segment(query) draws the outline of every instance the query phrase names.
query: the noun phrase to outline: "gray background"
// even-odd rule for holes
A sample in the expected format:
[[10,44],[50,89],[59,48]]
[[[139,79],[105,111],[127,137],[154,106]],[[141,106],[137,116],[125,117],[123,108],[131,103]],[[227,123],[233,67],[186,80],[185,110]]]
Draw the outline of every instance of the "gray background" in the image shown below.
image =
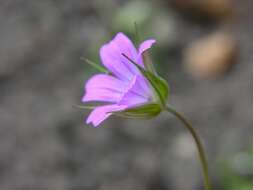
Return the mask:
[[[97,71],[80,62],[80,57],[84,56],[90,52],[89,48],[93,46],[98,47],[110,39],[116,33],[109,28],[114,22],[105,22],[103,15],[109,15],[115,9],[125,5],[127,1],[110,1],[115,7],[107,7],[105,1],[73,0],[1,0],[0,5],[0,190],[7,190],[109,190],[134,190],[155,190],[175,189],[179,190],[202,189],[202,183],[201,174],[194,146],[188,133],[175,118],[165,113],[152,120],[130,120],[114,117],[108,120],[99,128],[88,127],[84,122],[89,112],[76,109],[72,105],[80,104],[80,100],[83,94],[84,81]],[[195,80],[182,69],[182,49],[192,40],[209,33],[219,28],[220,24],[199,24],[176,13],[174,18],[176,34],[173,36],[174,42],[172,49],[164,50],[165,59],[162,64],[156,63],[163,77],[167,79],[171,87],[171,93],[170,102],[187,116],[192,122],[198,131],[205,145],[208,156],[213,183],[218,184],[219,178],[219,168],[218,161],[246,148],[252,142],[253,122],[253,63],[253,26],[252,22],[253,14],[252,10],[253,2],[248,0],[237,5],[244,11],[235,22],[231,23],[226,27],[237,37],[240,48],[238,62],[230,73],[213,80]],[[98,41],[102,37],[104,41]]]

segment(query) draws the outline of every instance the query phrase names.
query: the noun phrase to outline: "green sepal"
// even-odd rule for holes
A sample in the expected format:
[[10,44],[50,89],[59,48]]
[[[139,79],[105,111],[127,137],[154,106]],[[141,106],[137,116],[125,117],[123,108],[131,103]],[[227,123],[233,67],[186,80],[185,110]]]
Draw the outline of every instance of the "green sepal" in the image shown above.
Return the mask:
[[138,106],[133,108],[129,108],[123,111],[118,112],[114,112],[115,115],[118,115],[123,117],[134,118],[151,118],[157,116],[162,110],[160,105],[155,103],[149,103],[151,104],[146,104]]
[[86,58],[81,57],[80,59],[83,61],[84,61],[91,66],[99,71],[104,73],[109,74],[109,71],[105,69],[105,68],[94,62]]
[[155,92],[162,107],[165,107],[167,102],[167,99],[169,95],[169,87],[166,81],[160,77],[156,75],[151,72],[146,70],[132,60],[127,56],[125,54],[121,54],[137,67],[140,71],[148,80],[152,86]]
[[155,75],[157,75],[156,71],[153,65],[152,61],[149,56],[148,51],[144,51],[142,54],[143,63],[146,69],[147,70],[154,74]]
[[145,71],[145,76],[149,81],[154,89],[159,99],[162,106],[164,107],[166,105],[169,94],[169,87],[166,81],[160,77],[155,75],[148,71],[143,70]]
[[87,110],[91,110],[95,108],[96,108],[96,106],[82,105],[73,105],[74,108],[83,109]]

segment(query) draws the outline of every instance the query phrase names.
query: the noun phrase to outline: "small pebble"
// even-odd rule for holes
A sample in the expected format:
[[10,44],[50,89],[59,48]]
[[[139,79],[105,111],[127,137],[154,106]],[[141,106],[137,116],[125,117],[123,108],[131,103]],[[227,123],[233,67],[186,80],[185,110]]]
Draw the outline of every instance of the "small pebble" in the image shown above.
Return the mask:
[[195,16],[217,20],[222,20],[230,16],[234,13],[234,7],[232,4],[232,0],[172,0],[173,5],[181,11],[189,14]]
[[207,36],[193,42],[187,47],[184,53],[184,66],[187,72],[193,76],[197,78],[213,78],[218,76],[226,72],[232,66],[235,61],[237,50],[238,50],[236,41],[232,35],[222,32],[217,32]]

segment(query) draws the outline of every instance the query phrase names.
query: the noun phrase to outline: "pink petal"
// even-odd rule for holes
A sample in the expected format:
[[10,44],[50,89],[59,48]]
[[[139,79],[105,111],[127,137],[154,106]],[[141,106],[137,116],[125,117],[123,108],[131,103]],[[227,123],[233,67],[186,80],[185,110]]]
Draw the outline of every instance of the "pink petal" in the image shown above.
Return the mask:
[[156,40],[154,39],[148,39],[150,40],[146,40],[140,44],[138,52],[138,58],[137,60],[138,62],[143,64],[142,55],[143,53],[152,47],[155,42],[156,44]]
[[154,43],[156,43],[156,40],[154,39],[148,39],[150,40],[146,40],[140,44],[138,54],[141,54],[145,51],[149,49],[153,46]]
[[102,89],[90,89],[90,90],[86,92],[82,99],[83,102],[88,102],[92,101],[97,102],[110,102],[114,103],[118,102],[121,98],[121,94],[116,92],[110,91],[112,90]]
[[120,80],[115,77],[105,74],[97,74],[93,76],[92,76],[87,82],[85,86],[86,89],[99,88],[103,88],[115,90],[123,92],[124,90],[127,86],[127,84]]
[[94,109],[89,116],[86,122],[87,124],[92,123],[94,127],[96,127],[102,122],[109,117],[112,113],[113,112],[121,111],[125,109],[127,107],[125,106],[120,106],[115,104],[113,105],[100,106]]
[[129,81],[130,80],[131,80],[134,75],[139,73],[138,69],[123,56],[122,57],[123,52],[127,56],[134,61],[137,61],[138,55],[136,49],[133,44],[129,39],[127,36],[122,33],[118,33],[112,41],[105,45],[100,49],[100,55],[102,62],[108,70],[109,70],[116,76],[120,79]]
[[124,95],[119,103],[119,105],[127,105],[128,107],[132,107],[136,105],[147,103],[148,101],[147,99],[137,95],[130,91],[131,92],[129,92]]
[[119,100],[125,90],[127,86],[127,84],[112,76],[111,76],[104,74],[97,74],[99,75],[95,75],[86,83],[85,88],[85,94],[82,99],[83,102],[94,101],[114,102],[120,101]]
[[134,107],[132,106],[137,105],[149,102],[153,100],[153,95],[151,87],[148,86],[148,83],[145,78],[140,75],[136,75],[131,82],[131,83],[129,86],[129,88],[122,97],[120,101],[119,100],[119,105],[125,105],[129,107]]

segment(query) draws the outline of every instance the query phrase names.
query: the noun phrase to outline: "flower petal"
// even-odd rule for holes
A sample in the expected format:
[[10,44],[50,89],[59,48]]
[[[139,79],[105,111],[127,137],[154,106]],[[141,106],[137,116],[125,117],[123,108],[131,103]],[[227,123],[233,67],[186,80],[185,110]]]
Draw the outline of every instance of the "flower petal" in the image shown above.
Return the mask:
[[108,89],[117,90],[121,92],[127,87],[127,84],[120,80],[115,77],[105,74],[96,74],[90,78],[86,84],[85,88],[87,89],[96,88],[104,88]]
[[120,101],[119,100],[119,105],[125,105],[129,107],[131,107],[135,105],[144,104],[142,103],[152,102],[153,98],[153,92],[151,88],[148,84],[148,83],[144,77],[140,75],[136,75],[131,82],[128,89],[122,97]]
[[104,74],[97,74],[99,75],[95,75],[86,83],[85,90],[85,94],[82,99],[83,102],[94,101],[114,102],[120,101],[119,100],[125,90],[127,86],[127,84],[112,76],[111,76]]
[[102,122],[109,117],[112,113],[112,112],[121,111],[125,109],[127,107],[122,105],[121,106],[114,104],[112,105],[110,105],[100,106],[94,109],[89,116],[86,121],[87,124],[92,123],[94,127],[96,127]]
[[110,90],[104,89],[92,89],[88,91],[87,91],[85,95],[83,96],[82,101],[85,102],[95,101],[102,102],[111,102],[115,103],[116,102],[121,98],[121,94],[115,92]]
[[138,56],[137,61],[138,62],[143,64],[142,55],[143,53],[152,47],[155,42],[156,44],[156,40],[154,39],[148,39],[150,40],[146,40],[140,44],[138,52]]
[[156,43],[156,40],[154,39],[148,39],[150,40],[146,40],[140,44],[138,54],[141,54],[145,51],[149,49],[153,46],[154,43]]
[[100,55],[102,62],[108,70],[109,70],[116,76],[120,79],[128,81],[132,79],[133,75],[138,74],[140,74],[139,73],[138,69],[125,58],[125,57],[121,55],[124,54],[134,61],[137,61],[138,56],[137,51],[133,44],[129,39],[127,36],[122,33],[118,33],[112,41],[107,44],[104,45],[100,50]]

